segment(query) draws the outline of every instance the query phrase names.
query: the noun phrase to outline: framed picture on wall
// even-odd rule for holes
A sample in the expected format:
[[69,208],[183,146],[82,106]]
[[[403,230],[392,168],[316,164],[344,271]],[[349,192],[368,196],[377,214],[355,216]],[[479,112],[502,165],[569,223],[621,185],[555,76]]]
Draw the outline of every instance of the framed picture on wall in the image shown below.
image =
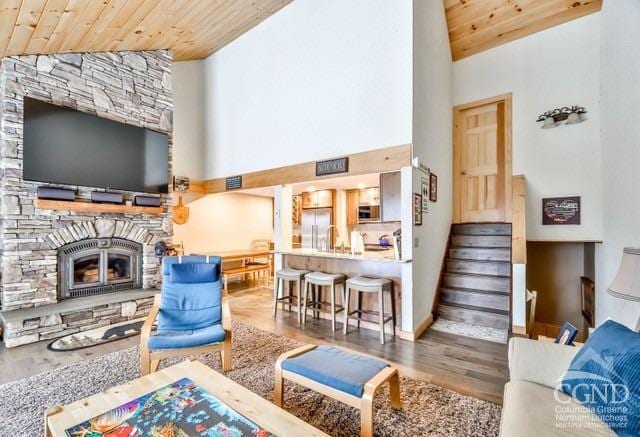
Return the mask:
[[421,226],[422,224],[422,195],[414,192],[413,197],[414,216],[413,223],[416,226]]
[[429,212],[428,211],[429,193],[429,183],[426,178],[421,178],[421,185],[422,207],[422,211],[425,213]]
[[429,177],[429,200],[433,202],[437,202],[437,175],[434,173],[430,172]]
[[578,196],[572,196],[568,197],[564,197],[542,198],[542,225],[580,225],[581,221],[580,213],[581,207],[581,198]]
[[187,192],[189,191],[190,183],[189,177],[175,176],[173,178],[174,191],[179,192]]

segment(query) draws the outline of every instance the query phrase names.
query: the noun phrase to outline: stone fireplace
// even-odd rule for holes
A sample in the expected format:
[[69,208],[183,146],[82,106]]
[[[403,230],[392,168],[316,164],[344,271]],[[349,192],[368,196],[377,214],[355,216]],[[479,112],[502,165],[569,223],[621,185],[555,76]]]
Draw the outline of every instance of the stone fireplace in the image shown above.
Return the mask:
[[[160,263],[153,250],[155,243],[172,239],[170,195],[161,195],[162,214],[103,213],[40,209],[36,207],[36,192],[41,183],[26,181],[22,178],[24,96],[94,114],[101,117],[166,133],[169,137],[169,172],[171,177],[173,104],[171,87],[172,55],[168,50],[138,52],[98,53],[16,56],[2,58],[0,66],[0,268],[0,317],[4,330],[3,339],[7,347],[53,338],[146,315],[161,277],[159,270]],[[76,199],[89,201],[91,192],[99,188],[59,185],[76,190]],[[122,192],[125,199],[131,201],[136,193]]]
[[119,238],[97,238],[95,239],[87,239],[66,245],[58,250],[58,296],[59,300],[77,297],[89,296],[125,290],[131,290],[141,288],[142,264],[142,245],[136,242]]

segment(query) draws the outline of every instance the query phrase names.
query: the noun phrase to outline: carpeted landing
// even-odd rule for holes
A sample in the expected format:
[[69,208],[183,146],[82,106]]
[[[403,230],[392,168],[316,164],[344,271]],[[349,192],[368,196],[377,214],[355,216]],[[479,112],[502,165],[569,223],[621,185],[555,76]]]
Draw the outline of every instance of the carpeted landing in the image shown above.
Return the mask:
[[[138,348],[134,347],[67,366],[0,386],[0,436],[43,436],[43,413],[46,408],[69,403],[131,380],[139,376]],[[470,397],[416,379],[401,377],[402,411],[395,411],[389,406],[387,386],[379,392],[375,401],[375,434],[381,436],[493,436],[498,434],[501,410],[497,405]],[[233,360],[234,369],[227,376],[265,398],[271,401],[274,381],[274,363],[280,354],[301,345],[300,342],[266,332],[234,321]],[[359,436],[359,411],[291,383],[286,383],[285,408],[303,420],[334,436]],[[221,370],[218,354],[200,356],[199,359],[215,369]],[[166,360],[163,365],[172,364]]]

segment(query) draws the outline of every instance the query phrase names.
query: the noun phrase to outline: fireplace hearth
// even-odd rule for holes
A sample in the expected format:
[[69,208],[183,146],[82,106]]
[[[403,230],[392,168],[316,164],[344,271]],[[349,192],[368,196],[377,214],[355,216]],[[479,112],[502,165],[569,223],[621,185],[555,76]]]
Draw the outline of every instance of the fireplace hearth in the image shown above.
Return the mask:
[[101,294],[132,289],[142,288],[142,245],[136,242],[120,238],[96,238],[82,240],[63,246],[58,250],[59,294],[59,299],[64,299]]

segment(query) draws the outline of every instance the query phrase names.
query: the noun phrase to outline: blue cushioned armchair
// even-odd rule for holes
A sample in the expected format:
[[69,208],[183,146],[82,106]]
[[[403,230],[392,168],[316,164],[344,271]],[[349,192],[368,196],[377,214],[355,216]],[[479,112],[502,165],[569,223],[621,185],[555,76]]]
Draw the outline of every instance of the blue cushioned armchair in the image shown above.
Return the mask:
[[[220,279],[221,261],[220,257],[187,256],[188,257],[164,257],[162,267],[163,281],[161,294],[156,295],[154,304],[141,330],[141,376],[156,371],[161,359],[174,356],[189,357],[208,352],[220,352],[224,372],[232,369],[231,342],[232,338],[230,310],[223,294],[222,284]],[[157,330],[152,333],[152,328],[157,320]]]

